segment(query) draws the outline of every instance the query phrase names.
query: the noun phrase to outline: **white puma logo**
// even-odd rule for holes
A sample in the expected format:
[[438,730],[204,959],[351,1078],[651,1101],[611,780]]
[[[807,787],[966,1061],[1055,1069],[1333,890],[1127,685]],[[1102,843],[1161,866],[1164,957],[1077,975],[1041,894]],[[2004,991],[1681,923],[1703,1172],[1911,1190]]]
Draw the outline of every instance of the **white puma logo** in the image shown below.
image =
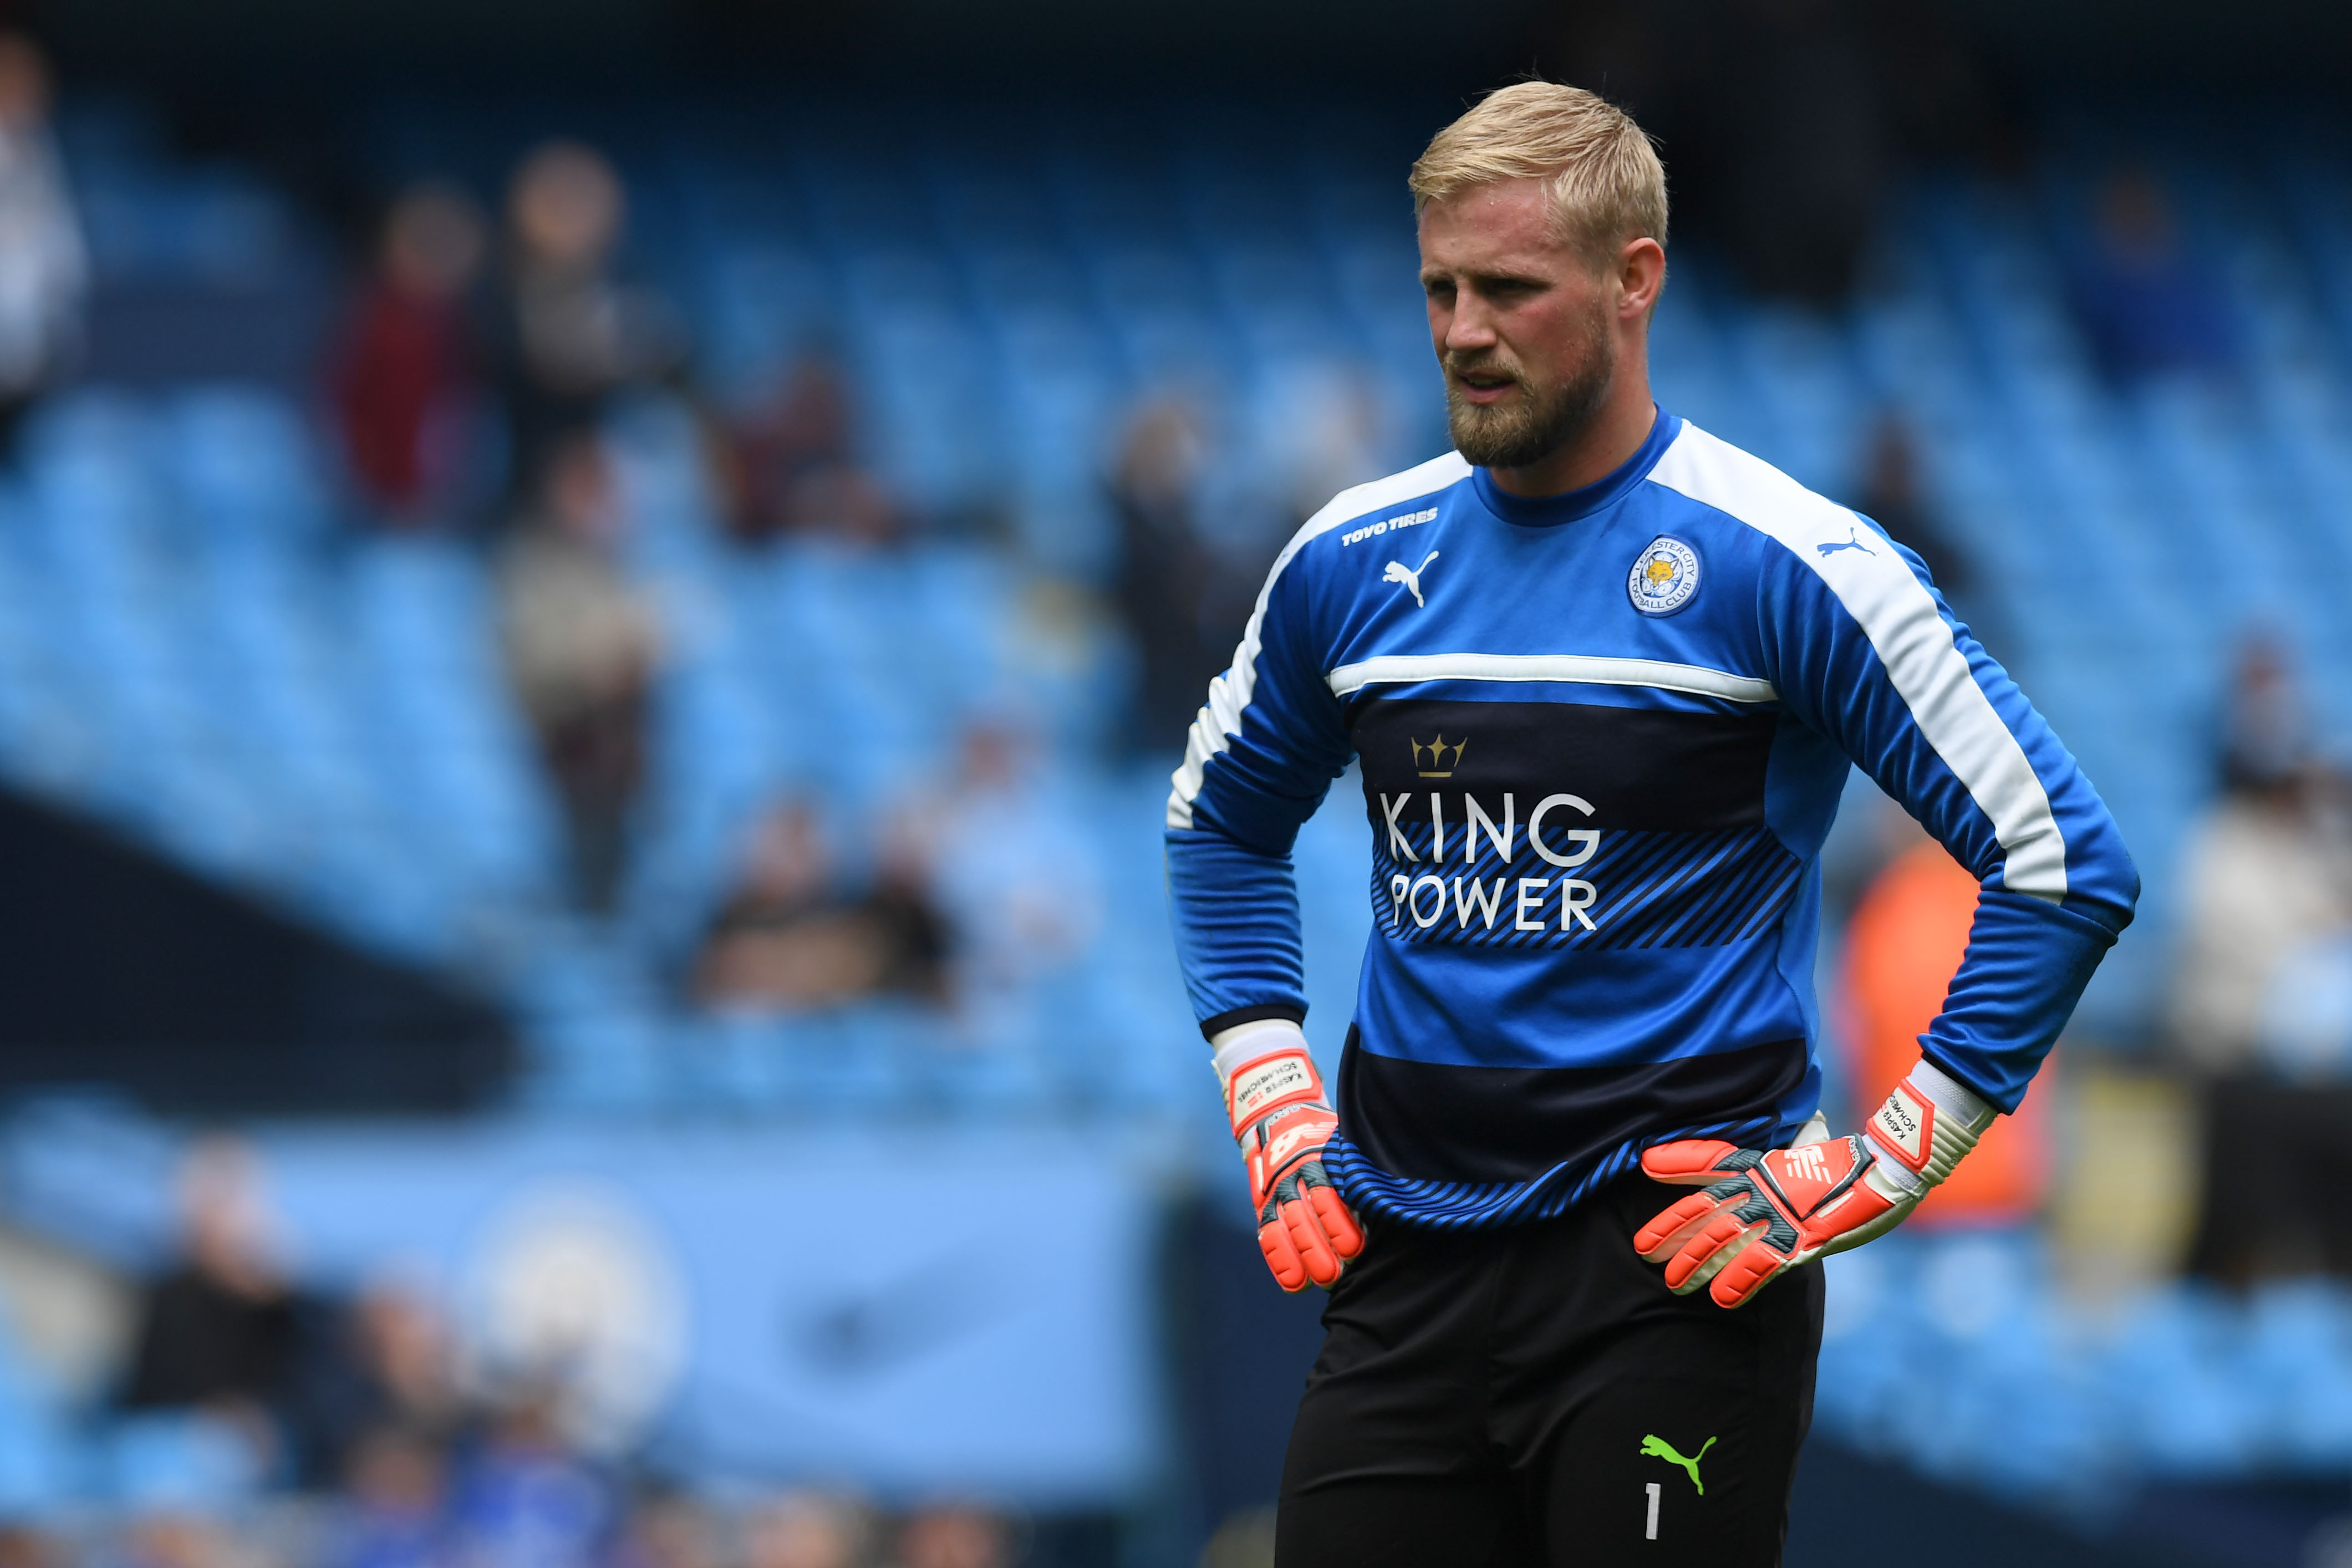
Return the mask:
[[1433,550],[1417,567],[1408,569],[1400,562],[1392,561],[1387,563],[1384,573],[1383,582],[1405,585],[1412,594],[1419,606],[1426,607],[1419,578],[1430,563],[1438,557],[1439,552]]
[[1875,552],[1857,540],[1858,527],[1850,524],[1848,542],[1817,543],[1818,552],[1822,556],[1842,551],[1853,550],[1875,556]]

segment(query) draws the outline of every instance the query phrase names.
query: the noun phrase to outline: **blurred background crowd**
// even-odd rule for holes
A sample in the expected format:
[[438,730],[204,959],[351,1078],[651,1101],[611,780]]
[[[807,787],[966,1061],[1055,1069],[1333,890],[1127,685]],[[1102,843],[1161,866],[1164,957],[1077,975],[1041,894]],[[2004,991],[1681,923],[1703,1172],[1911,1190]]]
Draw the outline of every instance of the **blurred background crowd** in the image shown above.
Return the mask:
[[[260,5],[58,0],[0,11],[0,1565],[868,1568],[1264,1563],[1286,1392],[1233,1365],[1305,1367],[1314,1321],[1262,1279],[1160,908],[1160,805],[1186,728],[1283,539],[1333,493],[1444,446],[1402,171],[1465,96],[1533,67],[1624,101],[1662,140],[1677,207],[1652,368],[1663,404],[1873,516],[1911,548],[2085,763],[2140,861],[2147,900],[2025,1105],[1895,1238],[1835,1261],[1819,1413],[1790,1561],[1828,1561],[1847,1521],[1914,1500],[2009,1512],[2015,1559],[2352,1563],[2352,144],[2340,17],[2279,0],[2250,28],[2187,4],[2147,9],[1808,0],[1488,4],[1457,29],[1391,4],[1192,15],[1041,4],[986,23],[915,4],[859,19],[785,5],[369,7],[295,23]],[[1824,861],[1826,1058],[1838,1107],[1904,1067],[1965,944],[1974,884],[1859,776]],[[1338,1049],[1368,922],[1360,795],[1350,774],[1297,847],[1318,1052]],[[1036,1231],[1096,1235],[1128,1275]]]

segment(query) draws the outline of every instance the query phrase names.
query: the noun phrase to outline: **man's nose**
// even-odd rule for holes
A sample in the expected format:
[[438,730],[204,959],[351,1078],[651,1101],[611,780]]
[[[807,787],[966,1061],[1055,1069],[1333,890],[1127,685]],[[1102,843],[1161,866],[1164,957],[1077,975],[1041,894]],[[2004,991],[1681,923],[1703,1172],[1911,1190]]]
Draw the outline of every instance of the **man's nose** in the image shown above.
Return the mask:
[[1490,312],[1473,297],[1465,297],[1459,300],[1447,323],[1445,344],[1449,350],[1476,350],[1492,346],[1497,340]]

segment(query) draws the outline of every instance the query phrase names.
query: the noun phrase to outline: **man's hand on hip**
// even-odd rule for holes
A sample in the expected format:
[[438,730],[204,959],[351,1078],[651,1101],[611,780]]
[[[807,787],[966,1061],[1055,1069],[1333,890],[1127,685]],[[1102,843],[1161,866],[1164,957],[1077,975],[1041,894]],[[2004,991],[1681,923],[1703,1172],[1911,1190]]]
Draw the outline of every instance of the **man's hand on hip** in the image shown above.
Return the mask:
[[1333,1284],[1366,1243],[1361,1226],[1333,1187],[1321,1163],[1321,1155],[1337,1122],[1301,1029],[1286,1021],[1262,1021],[1219,1033],[1215,1066],[1224,1087],[1230,1124],[1246,1162],[1261,1248],[1276,1280],[1287,1291]]
[[1782,1270],[1872,1240],[1897,1225],[1974,1144],[1996,1110],[1968,1088],[1924,1059],[1894,1089],[1861,1135],[1800,1142],[1785,1151],[1746,1150],[1720,1141],[1687,1140],[1651,1147],[1641,1157],[1644,1173],[1664,1184],[1706,1187],[1664,1209],[1636,1234],[1634,1245],[1644,1259],[1665,1264],[1664,1281],[1679,1295],[1707,1286],[1711,1299],[1727,1309],[1743,1305]]

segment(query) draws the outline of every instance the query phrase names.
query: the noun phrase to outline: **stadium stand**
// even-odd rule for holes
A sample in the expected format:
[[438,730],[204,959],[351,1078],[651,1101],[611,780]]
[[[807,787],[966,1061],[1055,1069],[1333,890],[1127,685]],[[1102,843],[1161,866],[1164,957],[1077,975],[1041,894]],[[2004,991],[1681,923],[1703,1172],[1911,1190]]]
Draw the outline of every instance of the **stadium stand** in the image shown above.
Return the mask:
[[[720,538],[689,426],[656,400],[618,419],[637,566],[690,631],[659,704],[659,786],[648,825],[657,872],[616,932],[585,931],[550,912],[554,827],[499,684],[481,563],[457,542],[354,538],[315,426],[283,389],[217,384],[142,396],[92,386],[50,412],[5,502],[5,763],[13,773],[404,954],[499,964],[549,1043],[547,1093],[587,1092],[600,1047],[564,1020],[593,1012],[610,1041],[673,1027],[645,986],[583,996],[583,966],[656,973],[709,904],[745,811],[782,780],[823,778],[851,802],[919,777],[961,718],[1009,706],[1041,722],[1108,864],[1142,859],[1131,790],[1087,773],[1119,687],[1114,652],[1098,638],[1049,671],[1024,603],[1039,575],[1099,576],[1113,547],[1099,475],[1120,407],[1172,378],[1198,378],[1242,413],[1226,458],[1243,493],[1281,482],[1250,422],[1307,363],[1346,365],[1385,390],[1400,461],[1437,438],[1402,207],[1371,163],[1315,153],[1243,174],[1182,123],[1148,124],[1086,161],[1024,156],[1021,136],[818,140],[814,112],[788,124],[625,143],[645,261],[688,310],[720,395],[762,387],[812,339],[855,344],[875,463],[920,517],[1011,513],[1013,552],[935,536],[880,556],[796,545],[746,552]],[[2189,162],[2171,180],[2246,344],[2231,380],[2107,385],[2068,308],[2064,259],[2088,170],[2060,158],[2026,191],[1946,179],[1916,189],[1886,247],[1884,284],[1839,319],[1746,304],[1696,258],[1681,262],[1655,334],[1656,380],[1671,405],[1835,495],[1856,490],[1862,432],[1890,409],[1920,432],[1934,503],[1997,588],[2000,648],[2087,763],[2148,868],[2165,865],[2198,798],[2226,648],[2250,625],[2286,633],[2341,744],[2352,634],[2330,609],[2351,579],[2343,359],[2352,312],[2352,235],[2340,223],[2342,172],[2300,163],[2266,169],[2260,191]],[[299,225],[263,186],[141,158],[134,137],[103,121],[67,131],[102,275],[269,265]],[[2148,912],[2099,978],[2079,1028],[2125,1041],[2141,1035],[2176,890],[2152,875]],[[511,140],[443,119],[402,139],[401,164],[495,170]],[[1112,1006],[1143,1053],[1181,1024],[1156,977]],[[1146,887],[1102,924],[1107,943],[1157,943]]]
[[[390,537],[353,525],[331,453],[298,389],[261,383],[73,388],[42,415],[0,497],[0,774],[368,945],[466,977],[509,1006],[531,1052],[517,1113],[1106,1112],[1202,1120],[1206,1081],[1168,951],[1157,848],[1164,771],[1102,763],[1126,673],[1118,642],[1061,585],[1099,584],[1117,546],[1100,478],[1121,408],[1171,383],[1213,389],[1235,504],[1274,509],[1282,389],[1332,365],[1380,389],[1392,468],[1443,439],[1412,278],[1412,236],[1384,124],[1280,126],[1288,157],[1243,163],[1213,107],[1097,125],[1048,157],[1022,126],[801,110],[599,128],[631,184],[636,260],[688,312],[713,396],[749,397],[814,341],[852,359],[876,468],[927,529],[881,552],[803,539],[748,547],[723,536],[687,410],[648,395],[614,415],[635,573],[656,592],[679,636],[657,692],[638,872],[609,922],[571,913],[559,895],[561,826],[500,676],[483,554],[457,536]],[[2105,375],[2068,302],[2068,269],[2100,150],[2064,144],[2021,186],[1925,177],[1906,195],[1864,297],[1834,317],[1749,302],[1698,257],[1680,257],[1654,334],[1654,378],[1667,405],[1834,496],[1856,493],[1867,430],[1891,410],[1918,434],[1931,501],[1976,573],[2000,650],[2108,797],[2147,877],[2143,914],[2085,1000],[2075,1036],[2126,1049],[2148,1038],[2183,890],[2166,872],[2209,785],[2221,672],[2245,628],[2284,637],[2305,670],[2331,753],[2352,742],[2352,157],[2324,135],[2262,162],[2151,146],[2237,333],[2228,371],[2119,385]],[[2352,1466],[2352,1302],[2332,1286],[2273,1286],[2243,1303],[2170,1286],[2105,1323],[2070,1315],[2030,1234],[1902,1237],[1841,1260],[1820,1405],[1825,1427],[1949,1478],[2084,1510],[2145,1479]],[[959,732],[982,721],[1024,727],[1044,753],[1027,810],[1097,904],[1085,948],[953,1016],[896,1002],[797,1020],[696,1012],[677,981],[761,807],[789,787],[850,818],[939,776]],[[178,166],[106,115],[68,119],[64,141],[102,276],[302,273],[316,247],[288,205],[255,179]],[[1344,1024],[1365,873],[1344,787],[1299,848],[1324,1049]],[[56,1404],[0,1357],[0,1501],[100,1482]],[[386,176],[456,172],[488,189],[522,139],[458,111],[390,117],[379,137]],[[107,1463],[211,1477],[168,1433],[123,1436]]]

